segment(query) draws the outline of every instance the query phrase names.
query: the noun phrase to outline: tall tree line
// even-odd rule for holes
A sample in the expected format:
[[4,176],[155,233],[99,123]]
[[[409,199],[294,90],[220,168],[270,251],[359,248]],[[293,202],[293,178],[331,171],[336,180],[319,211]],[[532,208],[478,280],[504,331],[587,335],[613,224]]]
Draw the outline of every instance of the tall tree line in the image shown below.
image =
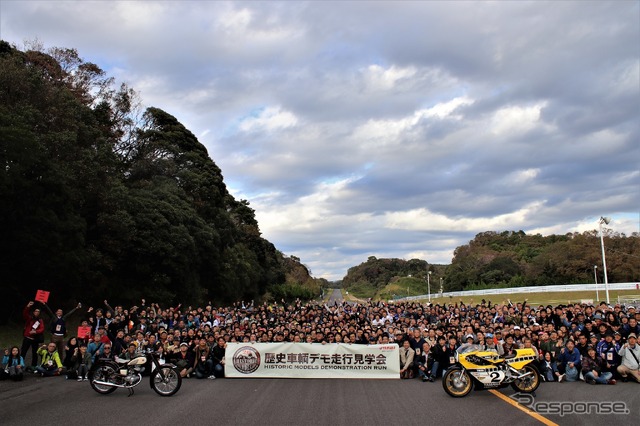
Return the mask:
[[227,190],[221,172],[198,139],[174,117],[156,107],[139,112],[136,92],[124,84],[119,86],[96,65],[82,60],[75,49],[20,50],[1,40],[0,47],[0,275],[0,321],[12,313],[39,289],[51,290],[53,304],[64,306],[80,301],[91,303],[108,298],[128,302],[144,297],[166,303],[226,302],[256,298],[286,281],[284,256],[268,241],[262,238],[254,212],[246,200],[236,200]]

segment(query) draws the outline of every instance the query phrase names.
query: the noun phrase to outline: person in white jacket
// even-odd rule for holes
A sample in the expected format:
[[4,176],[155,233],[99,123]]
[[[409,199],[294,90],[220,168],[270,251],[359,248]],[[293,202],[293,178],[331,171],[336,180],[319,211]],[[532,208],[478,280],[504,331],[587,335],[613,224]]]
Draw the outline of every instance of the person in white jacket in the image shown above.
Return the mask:
[[628,375],[630,375],[640,384],[640,346],[637,342],[637,336],[633,333],[629,334],[627,342],[619,349],[618,353],[622,360],[621,364],[617,369],[621,376],[623,381],[628,381]]

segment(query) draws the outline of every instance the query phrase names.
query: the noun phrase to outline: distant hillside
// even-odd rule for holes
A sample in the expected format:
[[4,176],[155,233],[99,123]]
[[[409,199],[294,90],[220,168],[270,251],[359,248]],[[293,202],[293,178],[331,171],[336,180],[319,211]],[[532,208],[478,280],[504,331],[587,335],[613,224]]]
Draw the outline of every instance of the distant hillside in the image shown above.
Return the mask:
[[[598,282],[604,281],[600,240],[598,232],[594,230],[581,233],[568,233],[564,235],[527,235],[523,231],[483,232],[478,234],[468,244],[456,247],[451,265],[432,265],[423,260],[381,259],[372,256],[365,262],[350,269],[342,282],[344,288],[358,297],[388,299],[399,297],[428,294],[426,272],[430,271],[431,294],[437,293],[442,285],[444,291],[451,291],[528,286],[591,283],[595,281],[594,272],[598,274]],[[604,238],[609,282],[639,282],[640,277],[640,233],[634,233],[629,236],[604,228]]]
[[307,266],[301,263],[299,258],[295,256],[287,256],[279,252],[279,260],[285,272],[285,283],[271,287],[269,296],[278,301],[282,299],[290,301],[299,298],[303,300],[315,298],[320,295],[322,287],[327,287],[328,281],[322,278],[312,278],[311,272]]
[[343,287],[357,296],[388,299],[394,297],[427,293],[427,273],[431,272],[430,280],[432,293],[438,291],[440,286],[440,278],[444,276],[446,265],[440,265],[430,264],[424,260],[416,259],[407,260],[394,258],[381,260],[372,255],[367,261],[349,269],[347,274],[342,281]]
[[[485,232],[477,234],[468,244],[458,247],[454,253],[454,257],[445,277],[445,291],[450,291],[489,288],[581,283],[594,283],[594,265],[601,283],[603,280],[602,256],[599,234],[594,230],[581,233],[570,233],[563,235],[527,235],[523,231]],[[608,278],[609,282],[631,282],[640,281],[640,234],[634,233],[630,236],[605,229],[604,233]]]

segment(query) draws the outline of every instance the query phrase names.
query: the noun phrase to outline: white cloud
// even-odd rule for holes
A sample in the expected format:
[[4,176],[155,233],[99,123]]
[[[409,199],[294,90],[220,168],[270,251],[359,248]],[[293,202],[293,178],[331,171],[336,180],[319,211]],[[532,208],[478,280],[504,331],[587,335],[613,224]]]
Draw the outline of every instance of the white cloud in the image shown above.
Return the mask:
[[498,136],[507,136],[517,134],[525,133],[533,129],[540,124],[539,122],[541,109],[546,105],[546,101],[527,107],[519,106],[511,106],[497,110],[494,114],[491,125],[493,133]]
[[296,116],[290,112],[284,111],[279,107],[270,107],[263,109],[256,117],[249,117],[241,121],[239,126],[240,130],[247,132],[264,131],[264,130],[269,131],[284,129],[295,126],[298,122],[298,120]]
[[398,211],[390,212],[385,214],[385,226],[392,229],[399,229],[415,231],[447,231],[453,229],[460,231],[479,232],[486,230],[521,228],[529,222],[535,214],[542,209],[544,205],[544,201],[536,201],[518,210],[491,217],[481,217],[477,218],[465,217],[462,218],[450,217],[440,214],[436,214],[424,208],[407,211]]
[[506,181],[516,185],[521,185],[530,183],[538,176],[540,172],[540,168],[531,168],[529,169],[516,171],[508,176],[506,179]]
[[446,102],[439,103],[430,108],[421,109],[416,111],[411,115],[400,119],[373,120],[369,120],[364,124],[359,126],[354,130],[353,139],[364,141],[379,141],[380,144],[392,144],[396,142],[401,135],[411,132],[422,120],[431,118],[436,119],[446,119],[446,118],[458,120],[462,119],[462,116],[453,114],[460,106],[473,104],[473,101],[465,97],[458,97]]
[[386,69],[378,65],[370,65],[365,72],[365,79],[370,90],[376,91],[379,90],[389,90],[394,88],[399,81],[409,79],[416,75],[417,71],[416,67],[400,67],[392,66]]

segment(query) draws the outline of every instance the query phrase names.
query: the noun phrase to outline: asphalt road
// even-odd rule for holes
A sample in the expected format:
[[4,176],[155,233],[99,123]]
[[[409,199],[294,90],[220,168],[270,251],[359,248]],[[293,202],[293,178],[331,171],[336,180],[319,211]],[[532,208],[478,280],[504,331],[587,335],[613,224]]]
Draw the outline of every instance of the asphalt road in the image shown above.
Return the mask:
[[[227,379],[207,380],[187,379],[178,393],[172,397],[161,397],[151,390],[147,378],[137,387],[135,395],[128,397],[128,391],[120,389],[109,395],[98,395],[87,382],[65,381],[63,377],[44,378],[29,376],[21,383],[0,382],[0,425],[78,424],[141,425],[197,424],[236,425],[385,425],[392,423],[407,425],[437,424],[442,425],[541,425],[539,421],[487,391],[474,392],[462,399],[454,399],[445,394],[440,383],[424,383],[418,380],[282,379]],[[613,386],[592,386],[581,383],[543,383],[537,393],[536,402],[568,400],[577,401],[623,401],[631,411],[628,415],[583,415],[545,416],[560,425],[585,425],[638,424],[640,409],[640,384],[623,383]],[[514,394],[510,388],[501,392],[507,395]]]
[[333,305],[336,301],[340,303],[344,300],[340,289],[333,289],[333,291],[328,301],[329,306]]

